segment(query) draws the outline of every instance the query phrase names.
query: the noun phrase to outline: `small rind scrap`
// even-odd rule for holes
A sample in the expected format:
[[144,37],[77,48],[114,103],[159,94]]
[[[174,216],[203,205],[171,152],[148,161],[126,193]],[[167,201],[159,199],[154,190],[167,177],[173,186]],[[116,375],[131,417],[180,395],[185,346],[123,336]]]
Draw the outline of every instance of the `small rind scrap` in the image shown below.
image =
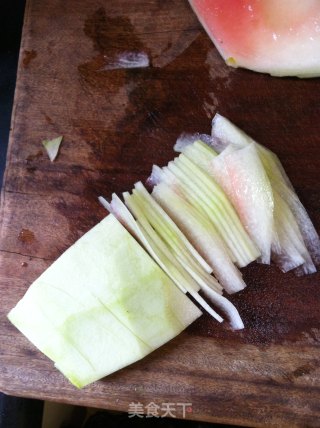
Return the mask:
[[63,136],[59,136],[51,140],[43,140],[42,143],[46,150],[50,160],[52,162],[56,159],[57,155],[58,155],[60,146],[63,139]]

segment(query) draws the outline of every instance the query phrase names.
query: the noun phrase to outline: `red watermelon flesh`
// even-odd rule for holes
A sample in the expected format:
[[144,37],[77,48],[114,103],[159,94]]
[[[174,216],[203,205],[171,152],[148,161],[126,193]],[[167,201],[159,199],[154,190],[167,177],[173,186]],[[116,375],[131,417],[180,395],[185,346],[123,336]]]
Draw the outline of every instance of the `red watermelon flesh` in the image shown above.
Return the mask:
[[189,0],[192,7],[202,24],[228,65],[235,67],[241,67],[278,76],[288,76],[313,77],[320,76],[320,0]]

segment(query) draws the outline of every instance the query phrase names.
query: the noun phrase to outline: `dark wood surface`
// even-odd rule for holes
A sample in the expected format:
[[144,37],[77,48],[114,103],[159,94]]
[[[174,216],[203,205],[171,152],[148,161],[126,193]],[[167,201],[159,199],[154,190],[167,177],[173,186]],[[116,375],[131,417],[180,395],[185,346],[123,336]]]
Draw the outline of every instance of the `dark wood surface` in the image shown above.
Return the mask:
[[[254,264],[243,270],[248,288],[232,298],[243,318],[247,329],[236,333],[229,331],[204,315],[184,333],[143,360],[81,390],[76,390],[6,319],[6,314],[23,295],[32,281],[71,244],[106,215],[96,197],[131,189],[135,181],[146,179],[154,162],[164,166],[173,156],[173,145],[177,136],[183,131],[209,132],[211,118],[217,110],[234,121],[251,135],[278,154],[318,230],[320,226],[319,176],[320,164],[320,80],[281,79],[226,67],[185,1],[144,0],[128,1],[68,0],[29,0],[27,4],[6,172],[1,201],[0,280],[1,307],[0,342],[0,390],[13,395],[46,399],[117,410],[127,411],[129,403],[191,402],[193,411],[186,416],[191,419],[254,426],[320,426],[319,295],[319,274],[297,279],[292,273],[283,274],[273,267],[265,267]],[[109,64],[124,51],[145,52],[151,61],[148,68],[107,70]],[[64,135],[59,157],[51,164],[42,147],[41,140]]]

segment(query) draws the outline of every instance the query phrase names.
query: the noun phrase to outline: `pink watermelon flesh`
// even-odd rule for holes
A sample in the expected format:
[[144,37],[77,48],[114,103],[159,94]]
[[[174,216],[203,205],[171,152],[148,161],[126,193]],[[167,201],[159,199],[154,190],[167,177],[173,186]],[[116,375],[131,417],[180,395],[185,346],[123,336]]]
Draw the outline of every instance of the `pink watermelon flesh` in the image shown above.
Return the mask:
[[278,76],[320,77],[320,0],[315,0],[189,0],[192,7],[197,16],[227,64],[234,67],[241,67]]

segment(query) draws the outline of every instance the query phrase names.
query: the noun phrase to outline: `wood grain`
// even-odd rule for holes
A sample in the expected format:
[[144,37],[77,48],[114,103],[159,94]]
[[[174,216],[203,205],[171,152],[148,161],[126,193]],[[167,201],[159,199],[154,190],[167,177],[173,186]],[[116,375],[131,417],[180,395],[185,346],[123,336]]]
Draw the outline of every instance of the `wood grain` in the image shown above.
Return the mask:
[[[234,333],[218,325],[205,315],[177,338],[139,362],[79,391],[69,384],[46,357],[40,354],[6,319],[6,315],[22,296],[32,281],[71,244],[106,214],[97,201],[97,196],[131,189],[135,181],[146,179],[154,162],[162,166],[172,158],[175,139],[183,131],[209,132],[211,116],[217,111],[227,116],[260,142],[277,152],[318,230],[320,226],[319,174],[320,164],[319,80],[281,79],[226,67],[185,1],[143,0],[130,1],[62,0],[28,0],[26,9],[7,165],[1,199],[0,270],[1,309],[0,390],[10,394],[126,411],[130,402],[150,403],[191,402],[193,411],[187,414],[188,419],[254,426],[320,426],[319,297],[319,274],[301,278],[279,272],[276,268],[253,264],[244,270],[248,288],[232,298],[244,319],[246,330]],[[143,52],[149,56],[150,67],[135,69],[110,69],[122,52]],[[50,163],[41,145],[41,140],[64,135],[60,153],[55,163]]]

